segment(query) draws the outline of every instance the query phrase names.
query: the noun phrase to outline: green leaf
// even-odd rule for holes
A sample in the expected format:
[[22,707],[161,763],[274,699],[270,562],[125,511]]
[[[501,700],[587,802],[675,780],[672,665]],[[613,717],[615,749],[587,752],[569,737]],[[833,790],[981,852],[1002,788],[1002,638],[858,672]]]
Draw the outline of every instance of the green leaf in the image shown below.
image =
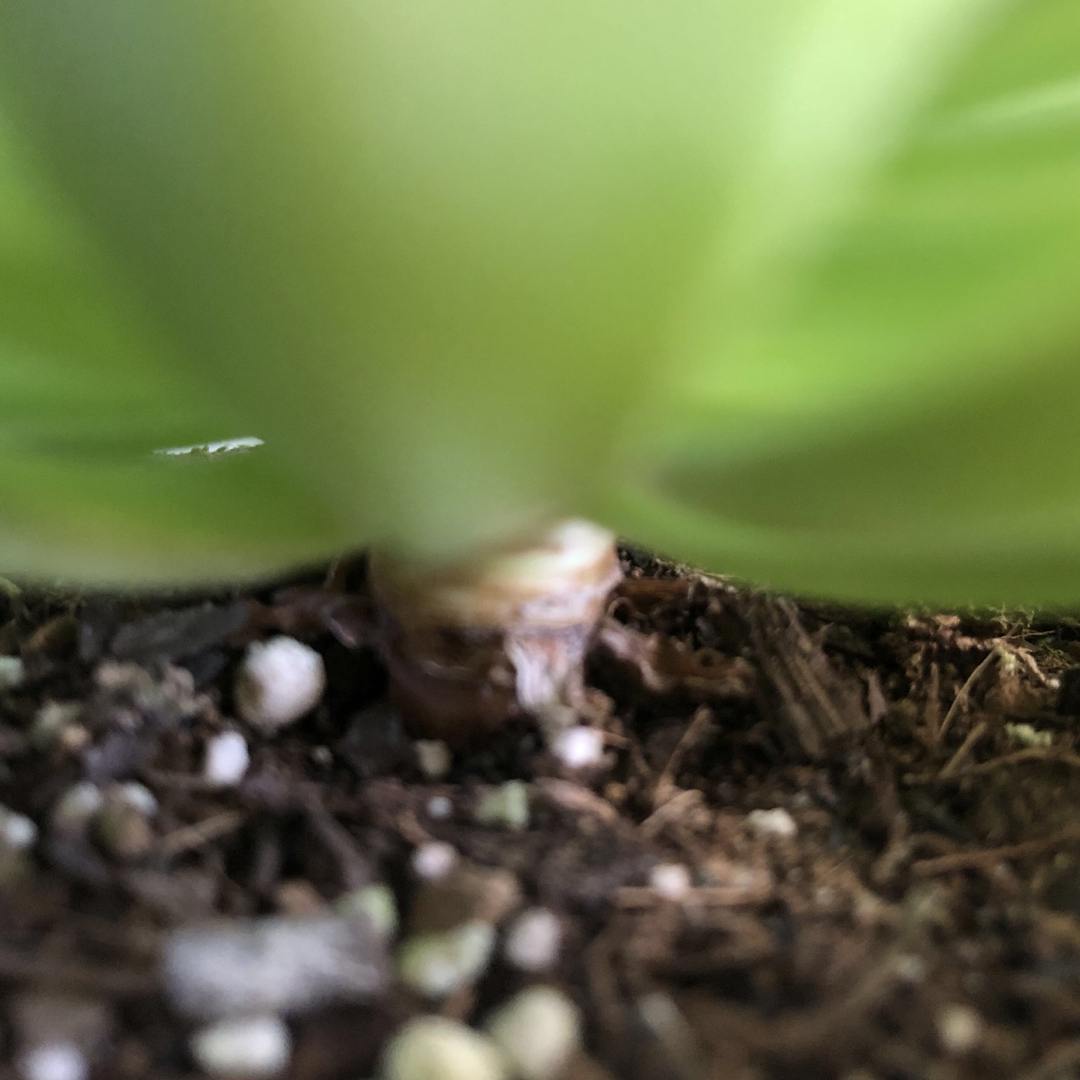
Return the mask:
[[82,582],[160,582],[250,578],[329,551],[337,539],[324,512],[284,477],[271,452],[218,459],[169,459],[153,453],[154,449],[202,441],[235,430],[246,419],[186,383],[167,343],[131,305],[121,278],[28,171],[8,133],[0,130],[0,565],[8,575],[39,577],[66,576]]
[[[1080,598],[1074,557],[1073,319],[1078,270],[1074,56],[1080,16],[1058,0],[1008,4],[985,0],[623,0],[411,0],[159,3],[10,0],[0,10],[3,94],[37,161],[115,266],[126,317],[147,328],[135,352],[163,357],[146,394],[161,401],[161,371],[183,380],[192,401],[222,401],[267,442],[267,484],[284,484],[283,506],[298,507],[297,484],[342,525],[312,527],[314,536],[388,542],[445,556],[558,513],[589,512],[671,552],[770,584],[863,599],[1062,601]],[[240,523],[230,535],[241,550],[259,530]],[[129,376],[124,369],[101,404],[106,413]]]
[[1080,601],[1080,364],[1080,80],[1080,9],[1056,0],[1021,4],[989,25],[905,131],[903,143],[847,212],[805,252],[787,281],[759,278],[747,293],[739,317],[720,330],[701,319],[690,336],[688,373],[671,393],[670,412],[652,430],[644,462],[615,496],[617,519],[627,532],[705,565],[786,589],[852,599],[1062,605]]

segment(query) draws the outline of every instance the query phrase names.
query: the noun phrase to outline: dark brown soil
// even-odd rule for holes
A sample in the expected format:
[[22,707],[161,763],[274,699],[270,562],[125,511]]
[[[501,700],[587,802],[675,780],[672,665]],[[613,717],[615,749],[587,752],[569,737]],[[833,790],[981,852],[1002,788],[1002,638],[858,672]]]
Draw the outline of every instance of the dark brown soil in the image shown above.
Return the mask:
[[[413,741],[386,702],[386,677],[371,648],[362,560],[280,588],[226,595],[126,600],[13,593],[0,602],[0,654],[22,655],[26,681],[0,693],[0,804],[35,821],[40,839],[25,853],[0,850],[0,983],[5,1019],[2,1076],[27,1038],[27,1002],[79,1001],[98,1010],[90,1054],[96,1079],[197,1077],[187,1041],[196,1024],[173,1011],[163,988],[159,956],[176,927],[208,919],[319,913],[348,891],[376,881],[393,886],[407,936],[423,890],[410,860],[419,844],[446,840],[470,866],[509,870],[526,905],[545,905],[562,919],[565,941],[553,972],[530,977],[497,955],[476,985],[431,1005],[391,981],[375,998],[296,1010],[291,1017],[294,1080],[355,1080],[376,1074],[382,1044],[406,1016],[433,1010],[474,1023],[528,981],[556,982],[581,1006],[589,1053],[576,1061],[567,1080],[618,1077],[646,1080],[964,1080],[1055,1080],[1080,1074],[1080,622],[1064,617],[846,612],[761,596],[626,551],[626,573],[590,656],[588,719],[607,733],[603,766],[575,773],[551,755],[526,720],[510,723],[492,742],[455,755],[452,772],[435,783],[419,770]],[[214,790],[201,779],[205,742],[233,716],[232,675],[247,643],[279,632],[297,636],[323,653],[329,688],[315,712],[269,739],[247,731],[252,766],[240,786]],[[53,809],[66,790],[86,779],[100,786],[138,779],[158,798],[158,813],[117,836],[58,826]],[[511,778],[528,782],[532,817],[524,832],[474,821],[474,808],[486,790]],[[47,701],[80,704],[59,734],[43,733],[34,718]],[[687,868],[691,887],[662,889],[666,863]],[[448,817],[431,815],[433,795],[451,800]]]

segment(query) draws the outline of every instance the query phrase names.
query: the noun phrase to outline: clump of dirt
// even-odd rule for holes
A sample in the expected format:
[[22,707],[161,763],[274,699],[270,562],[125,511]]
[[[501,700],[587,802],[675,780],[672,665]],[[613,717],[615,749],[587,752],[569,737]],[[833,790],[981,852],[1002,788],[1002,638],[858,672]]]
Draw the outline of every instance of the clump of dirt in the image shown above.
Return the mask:
[[[556,986],[580,1009],[585,1040],[559,1075],[565,1080],[774,1080],[791,1077],[849,1080],[1054,1080],[1080,1071],[1080,621],[1017,614],[843,611],[762,595],[625,549],[624,576],[591,648],[581,722],[595,734],[553,751],[527,721],[511,722],[478,747],[454,752],[414,736],[392,705],[375,648],[362,558],[275,587],[202,596],[111,598],[9,592],[0,603],[0,977],[9,1074],[41,1078],[43,1060],[122,1080],[194,1077],[219,1069],[206,1031],[256,1013],[265,1021],[249,1070],[283,1019],[277,1046],[293,1080],[349,1080],[377,1074],[387,1042],[410,1017],[433,1012],[476,1027],[526,985]],[[259,731],[238,720],[232,689],[249,646],[286,634],[318,652],[327,680],[318,707],[294,722]]]

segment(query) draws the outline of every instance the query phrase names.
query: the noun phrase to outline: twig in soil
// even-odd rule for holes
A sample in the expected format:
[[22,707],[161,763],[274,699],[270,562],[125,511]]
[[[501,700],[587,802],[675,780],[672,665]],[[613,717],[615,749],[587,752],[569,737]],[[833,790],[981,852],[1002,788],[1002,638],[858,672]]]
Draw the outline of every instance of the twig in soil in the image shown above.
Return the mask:
[[349,833],[322,804],[315,790],[305,792],[302,802],[310,828],[337,862],[343,885],[348,889],[353,890],[369,885],[376,879],[370,862],[359,850]]
[[153,972],[112,967],[108,968],[69,962],[59,962],[53,957],[27,954],[0,948],[0,981],[45,985],[52,988],[118,998],[138,998],[153,994],[159,987]]
[[652,802],[654,811],[658,810],[680,792],[675,780],[686,754],[699,742],[714,720],[712,712],[708,707],[702,706],[695,711],[690,722],[669,757],[655,785]]
[[1055,939],[1066,944],[1071,950],[1080,951],[1080,924],[1070,915],[1060,912],[1052,911],[1040,906],[1036,906],[1031,909],[1031,916],[1042,932]]
[[812,759],[821,758],[829,741],[867,729],[870,721],[861,702],[861,688],[856,688],[836,670],[825,653],[806,631],[793,604],[783,599],[758,605],[751,623],[751,635],[757,660],[778,701],[784,717],[793,730],[803,752]]
[[609,803],[588,789],[572,782],[553,778],[539,778],[535,785],[537,789],[549,802],[562,809],[578,813],[588,813],[594,815],[607,823],[614,824],[622,820],[617,810]]
[[704,801],[704,794],[699,789],[686,789],[673,796],[641,822],[640,829],[643,836],[650,839],[658,835],[666,825],[683,817],[692,810],[702,805]]
[[[756,907],[771,903],[776,897],[775,884],[768,875],[756,875],[744,885],[697,886],[690,889],[677,901],[683,908],[713,908]],[[666,901],[654,889],[644,886],[622,886],[613,894],[616,907],[628,909],[645,909],[654,907]]]
[[938,779],[944,779],[953,774],[966,759],[977,744],[988,731],[989,726],[986,721],[981,721],[974,726],[955,753],[941,770]]
[[996,645],[971,673],[956,695],[937,732],[937,742],[943,740],[951,725],[962,710],[966,709],[973,689],[976,683],[982,675],[1000,655],[1000,647]]
[[168,858],[194,850],[241,828],[247,819],[247,814],[240,811],[226,811],[190,825],[179,828],[163,837],[159,845],[159,853]]
[[1051,749],[1028,748],[954,771],[946,775],[944,770],[933,774],[905,774],[904,781],[908,786],[931,784],[941,781],[950,782],[958,781],[969,777],[989,773],[1001,768],[1033,761],[1064,765],[1073,768],[1080,768],[1080,755]]
[[917,861],[911,865],[911,873],[917,877],[927,877],[969,869],[986,869],[1000,862],[1029,857],[1069,843],[1080,841],[1080,826],[1071,826],[1048,836],[1016,844],[973,851],[964,851]]

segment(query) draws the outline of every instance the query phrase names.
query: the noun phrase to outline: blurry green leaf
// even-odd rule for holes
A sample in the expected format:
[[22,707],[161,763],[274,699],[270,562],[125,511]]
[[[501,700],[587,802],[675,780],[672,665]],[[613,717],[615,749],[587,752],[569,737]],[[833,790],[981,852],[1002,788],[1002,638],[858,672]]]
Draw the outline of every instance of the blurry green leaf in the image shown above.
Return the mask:
[[334,539],[322,513],[277,474],[270,454],[226,461],[171,461],[153,455],[153,449],[219,434],[244,420],[183,382],[169,348],[131,308],[117,275],[83,235],[45,200],[43,186],[27,173],[6,133],[0,132],[0,560],[6,574],[76,578],[80,581],[174,581],[248,577],[324,552]]
[[1080,600],[1080,128],[1080,8],[1059,1],[1017,4],[968,53],[907,133],[901,150],[799,265],[798,279],[778,297],[764,279],[731,324],[699,333],[693,347],[711,351],[672,392],[672,411],[654,431],[639,469],[617,495],[619,523],[633,534],[703,564],[785,588],[856,599],[1062,604]]
[[[1060,0],[677,0],[673,2],[417,0],[144,3],[139,0],[10,0],[0,11],[6,105],[53,181],[115,264],[124,325],[143,328],[116,356],[162,357],[143,391],[126,366],[104,379],[103,416],[127,395],[200,403],[185,442],[250,431],[267,438],[267,450],[205,474],[222,491],[246,493],[235,528],[185,494],[191,528],[220,528],[239,551],[254,543],[271,505],[289,507],[304,550],[375,539],[445,556],[554,514],[590,512],[667,551],[774,585],[860,598],[1061,601],[1080,598],[1072,474],[1080,448],[1073,417],[1080,208],[1077,191],[1080,15]],[[209,430],[206,401],[226,401],[239,424]],[[127,425],[99,419],[92,427],[130,440]],[[330,507],[341,528],[325,526],[313,505]],[[174,395],[161,371],[187,382]],[[291,483],[311,492],[308,512]]]

